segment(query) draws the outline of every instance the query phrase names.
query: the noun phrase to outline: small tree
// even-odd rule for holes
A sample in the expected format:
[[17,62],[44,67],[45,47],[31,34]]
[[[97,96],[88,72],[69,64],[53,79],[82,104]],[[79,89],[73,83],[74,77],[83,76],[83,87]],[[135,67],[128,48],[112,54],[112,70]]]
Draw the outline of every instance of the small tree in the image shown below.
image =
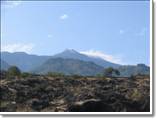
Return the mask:
[[32,76],[32,74],[27,72],[23,72],[22,74],[21,72],[21,77],[24,78],[26,78]]
[[107,68],[104,70],[104,76],[108,77],[112,77],[114,72],[116,75],[120,75],[120,72],[118,70],[111,67]]
[[111,67],[107,68],[104,70],[104,76],[109,77],[111,77],[112,76],[113,68]]
[[119,70],[115,69],[114,70],[114,71],[116,75],[120,75],[120,74]]
[[47,76],[54,77],[63,77],[65,75],[63,73],[55,72],[49,72],[48,71]]
[[8,70],[8,74],[9,78],[12,77],[16,77],[16,78],[20,77],[21,73],[20,69],[19,68],[15,66],[11,66]]
[[97,73],[95,77],[99,77],[99,78],[103,77],[103,74],[98,73],[98,75]]

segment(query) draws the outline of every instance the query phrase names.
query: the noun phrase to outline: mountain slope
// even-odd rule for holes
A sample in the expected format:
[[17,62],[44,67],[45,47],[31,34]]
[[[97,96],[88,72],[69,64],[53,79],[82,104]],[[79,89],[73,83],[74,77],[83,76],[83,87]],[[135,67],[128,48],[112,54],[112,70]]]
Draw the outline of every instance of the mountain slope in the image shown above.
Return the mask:
[[53,56],[55,58],[64,58],[79,59],[80,60],[93,62],[98,65],[103,66],[105,68],[110,67],[114,67],[115,68],[120,66],[121,65],[117,64],[106,61],[105,60],[98,57],[93,57],[82,54],[72,49],[68,49],[60,53]]
[[129,76],[139,74],[150,74],[150,68],[144,64],[140,64],[136,65],[125,65],[121,66],[118,68],[117,68],[120,72],[121,76]]
[[74,50],[66,50],[61,53],[57,54],[53,56],[45,56],[31,55],[24,52],[16,52],[12,53],[6,52],[1,52],[1,59],[7,62],[11,65],[14,65],[18,67],[23,71],[30,71],[35,68],[41,65],[47,60],[51,58],[65,58],[76,59],[84,61],[88,61],[93,62],[98,65],[105,67],[116,67],[120,66],[120,65],[109,62],[104,60],[100,58],[92,57],[87,56],[78,52]]
[[1,63],[0,70],[7,70],[10,66],[8,63],[1,59],[0,60]]
[[[69,74],[69,72],[75,74],[80,74],[87,75],[85,74],[94,75],[102,72],[103,68],[112,67],[113,67],[119,70],[121,74],[121,76],[128,76],[138,74],[138,73],[143,74],[150,74],[150,68],[147,66],[143,64],[133,65],[120,65],[109,62],[104,60],[100,58],[90,57],[80,53],[74,50],[65,50],[64,52],[57,54],[53,56],[44,56],[32,55],[22,52],[8,53],[10,52],[1,52],[1,69],[6,70],[7,70],[9,66],[14,65],[18,67],[23,71],[30,72],[34,69],[41,73],[44,72],[44,73],[52,69],[54,69],[54,71],[57,71]],[[62,67],[58,64],[61,63],[62,63],[63,66]],[[67,71],[66,67],[70,68]],[[98,67],[96,68],[94,70],[94,67]],[[42,68],[43,70],[43,71],[41,70]],[[84,69],[83,70],[83,71],[80,70]],[[53,63],[55,62],[56,64]],[[39,68],[40,70],[37,69]],[[58,62],[57,60],[58,58]],[[51,61],[52,59],[52,63]],[[64,64],[65,62],[65,66]],[[52,64],[52,68],[51,66]],[[54,67],[55,65],[55,69]],[[57,68],[58,66],[58,70]],[[90,69],[91,67],[91,71]]]
[[87,62],[76,59],[70,59],[56,58],[52,58],[48,60],[43,64],[39,67],[34,70],[35,73],[41,73],[43,74],[49,72],[58,72],[63,73],[68,75],[71,74],[86,75],[86,76],[89,75],[95,75],[99,73],[103,70],[103,67],[100,66],[95,64],[96,63],[91,62]]
[[50,58],[50,56],[43,56],[31,55],[24,52],[17,52],[13,53],[5,52],[1,52],[1,59],[7,62],[11,65],[14,65],[18,67],[23,71],[29,71],[36,67],[40,65]]

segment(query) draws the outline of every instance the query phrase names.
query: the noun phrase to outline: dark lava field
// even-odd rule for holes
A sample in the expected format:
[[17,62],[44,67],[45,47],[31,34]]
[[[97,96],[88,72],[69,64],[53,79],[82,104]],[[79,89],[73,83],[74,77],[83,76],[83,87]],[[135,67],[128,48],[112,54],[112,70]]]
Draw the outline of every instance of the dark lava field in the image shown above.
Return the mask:
[[109,78],[87,77],[77,77],[69,76],[59,77],[37,76],[33,76],[22,79],[24,78],[18,79],[2,79],[0,87],[0,108],[1,112],[150,112],[150,81],[149,76],[136,76],[128,78],[124,77],[114,78],[115,77]]

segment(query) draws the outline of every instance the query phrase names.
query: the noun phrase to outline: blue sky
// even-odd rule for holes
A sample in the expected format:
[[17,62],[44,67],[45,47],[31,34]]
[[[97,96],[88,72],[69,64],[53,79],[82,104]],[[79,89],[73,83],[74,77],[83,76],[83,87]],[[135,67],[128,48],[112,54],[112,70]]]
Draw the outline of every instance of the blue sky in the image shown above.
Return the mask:
[[112,2],[106,1],[79,1],[70,2],[66,1],[58,1],[60,2],[48,1],[43,2],[41,1],[27,1],[23,2],[19,1],[14,1],[12,2],[2,2],[1,7],[1,50],[13,52],[18,51],[24,51],[32,54],[45,55],[52,55],[61,52],[66,49],[74,49],[87,55],[100,56],[105,59],[116,63],[127,64],[131,64],[144,63],[149,65],[149,48],[150,37],[149,39],[150,32],[149,27],[150,27],[149,14],[149,1],[110,1]]

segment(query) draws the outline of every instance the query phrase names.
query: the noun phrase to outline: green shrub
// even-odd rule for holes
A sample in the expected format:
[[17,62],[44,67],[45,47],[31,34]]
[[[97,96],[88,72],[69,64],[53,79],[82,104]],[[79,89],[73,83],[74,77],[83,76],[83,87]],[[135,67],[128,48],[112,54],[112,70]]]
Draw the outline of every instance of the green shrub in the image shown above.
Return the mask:
[[96,74],[96,77],[101,78],[104,76],[101,74]]
[[13,77],[19,78],[21,74],[21,72],[19,68],[15,66],[11,66],[8,70],[7,74],[9,78],[15,78]]
[[75,74],[71,76],[75,79],[82,78],[82,76],[77,74]]
[[53,72],[49,72],[48,71],[47,76],[54,77],[63,77],[65,75],[63,73]]
[[107,68],[104,70],[104,76],[107,77],[113,77],[113,74],[118,75],[120,75],[120,72],[118,70],[111,67]]
[[23,72],[22,74],[21,72],[21,77],[24,78],[31,77],[32,75],[32,74],[27,72]]

